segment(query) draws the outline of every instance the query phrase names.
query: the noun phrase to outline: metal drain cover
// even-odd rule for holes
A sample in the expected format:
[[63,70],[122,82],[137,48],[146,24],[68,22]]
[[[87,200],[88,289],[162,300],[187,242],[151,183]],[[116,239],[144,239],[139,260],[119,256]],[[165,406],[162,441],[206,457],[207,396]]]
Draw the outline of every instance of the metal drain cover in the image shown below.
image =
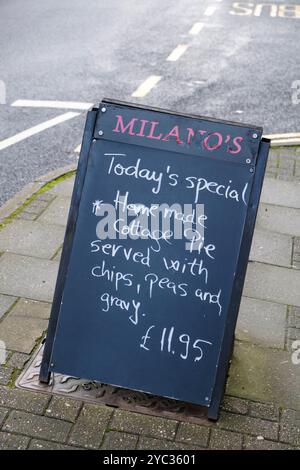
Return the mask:
[[151,415],[170,418],[175,420],[192,422],[196,424],[202,424],[207,423],[207,409],[203,407],[140,392],[116,387],[92,381],[77,378],[56,373],[51,375],[51,379],[49,385],[40,383],[39,378],[39,374],[44,345],[41,345],[32,360],[18,378],[16,385],[19,388],[45,393],[64,396],[86,402],[111,406],[130,411]]

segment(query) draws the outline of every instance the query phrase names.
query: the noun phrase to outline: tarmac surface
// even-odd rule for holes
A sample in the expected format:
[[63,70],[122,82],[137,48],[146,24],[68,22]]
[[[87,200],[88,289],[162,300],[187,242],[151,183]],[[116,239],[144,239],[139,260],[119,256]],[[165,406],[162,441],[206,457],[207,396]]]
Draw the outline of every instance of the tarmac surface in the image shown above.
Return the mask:
[[[299,132],[300,80],[299,60],[300,52],[299,30],[300,18],[300,5],[295,0],[289,8],[285,2],[274,0],[270,3],[236,3],[229,0],[206,0],[198,3],[193,0],[143,2],[136,0],[127,1],[81,0],[52,0],[46,4],[33,0],[11,0],[0,5],[0,163],[0,205],[28,184],[47,172],[78,161],[74,149],[81,142],[86,110],[73,108],[74,104],[97,103],[104,97],[130,101],[185,112],[263,125],[265,134]],[[51,126],[29,136],[19,138],[19,133],[45,124]],[[62,123],[54,125],[48,121],[63,115]],[[53,107],[39,103],[40,100],[50,100]],[[26,105],[13,105],[19,100],[29,100]],[[80,113],[70,117],[64,116],[70,112]],[[60,101],[67,102],[63,108],[59,107]]]

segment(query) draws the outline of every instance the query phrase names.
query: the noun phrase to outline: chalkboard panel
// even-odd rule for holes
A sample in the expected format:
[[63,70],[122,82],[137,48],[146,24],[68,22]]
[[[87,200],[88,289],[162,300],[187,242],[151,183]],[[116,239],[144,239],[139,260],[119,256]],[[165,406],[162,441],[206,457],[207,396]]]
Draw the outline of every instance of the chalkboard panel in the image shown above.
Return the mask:
[[82,168],[75,186],[50,325],[41,372],[41,380],[46,380],[49,370],[172,398],[217,409],[210,416],[215,419],[224,387],[230,352],[251,241],[269,143],[261,141],[261,128],[174,114],[105,100],[98,111],[93,111],[80,159]]

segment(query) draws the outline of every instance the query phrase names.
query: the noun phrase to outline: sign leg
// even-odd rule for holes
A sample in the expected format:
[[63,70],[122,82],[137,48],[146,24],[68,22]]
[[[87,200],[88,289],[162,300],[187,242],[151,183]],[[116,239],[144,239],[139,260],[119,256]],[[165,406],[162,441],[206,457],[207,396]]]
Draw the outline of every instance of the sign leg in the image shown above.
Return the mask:
[[40,382],[49,384],[51,372],[51,359],[53,346],[60,309],[63,293],[63,288],[67,274],[67,270],[72,249],[73,233],[75,229],[83,185],[86,173],[89,151],[93,136],[98,109],[94,109],[88,112],[86,124],[78,166],[71,202],[67,225],[59,269],[55,290],[47,335],[45,345],[39,378]]

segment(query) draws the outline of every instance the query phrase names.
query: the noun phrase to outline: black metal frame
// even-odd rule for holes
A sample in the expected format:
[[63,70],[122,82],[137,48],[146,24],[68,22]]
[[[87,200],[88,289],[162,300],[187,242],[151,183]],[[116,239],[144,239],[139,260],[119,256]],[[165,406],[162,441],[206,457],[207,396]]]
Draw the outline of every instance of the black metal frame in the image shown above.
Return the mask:
[[89,153],[94,131],[96,120],[98,113],[98,108],[94,108],[88,112],[77,171],[71,201],[62,252],[56,284],[46,340],[40,372],[39,378],[41,383],[49,383],[50,379],[50,368],[53,345],[57,326],[61,302],[71,254],[73,242],[73,237],[76,225],[79,210],[79,206],[87,167]]
[[[207,414],[208,418],[212,420],[218,419],[220,405],[222,400],[234,344],[234,333],[238,315],[245,278],[258,207],[269,150],[270,140],[263,138],[260,144],[258,155],[254,169],[255,172],[243,233],[237,265],[236,275],[234,280],[226,325],[220,350],[220,354],[212,398]],[[54,295],[48,330],[39,377],[40,382],[49,383],[52,351],[59,315],[61,302],[73,244],[73,237],[77,221],[80,201],[85,179],[90,149],[93,139],[94,131],[98,115],[99,108],[94,108],[88,112],[75,182],[71,202],[59,270]],[[111,104],[124,105],[134,108],[139,108],[179,115],[189,117],[199,118],[199,116],[185,114],[123,102],[112,100],[104,99],[100,105]],[[227,122],[209,118],[203,118],[215,122]],[[254,126],[246,126],[255,129],[262,129]],[[238,124],[226,121],[230,124]]]
[[237,126],[246,128],[250,128],[253,130],[262,131],[262,127],[250,124],[244,123],[237,123],[236,121],[224,120],[209,117],[200,115],[184,113],[172,110],[171,110],[143,105],[140,105],[136,103],[125,102],[117,100],[105,98],[101,101],[101,105],[106,105],[104,104],[110,105],[125,106],[129,108],[133,108],[137,109],[146,110],[178,116],[189,118],[193,118],[199,120],[203,120],[215,123],[219,123]]
[[227,376],[234,345],[234,335],[242,294],[247,269],[247,265],[254,231],[256,218],[268,155],[270,140],[263,138],[260,145],[255,171],[254,179],[247,212],[240,249],[237,265],[236,275],[234,280],[228,312],[227,321],[220,351],[220,359],[218,363],[217,372],[211,403],[208,409],[208,418],[212,420],[218,420],[219,409],[225,389]]

